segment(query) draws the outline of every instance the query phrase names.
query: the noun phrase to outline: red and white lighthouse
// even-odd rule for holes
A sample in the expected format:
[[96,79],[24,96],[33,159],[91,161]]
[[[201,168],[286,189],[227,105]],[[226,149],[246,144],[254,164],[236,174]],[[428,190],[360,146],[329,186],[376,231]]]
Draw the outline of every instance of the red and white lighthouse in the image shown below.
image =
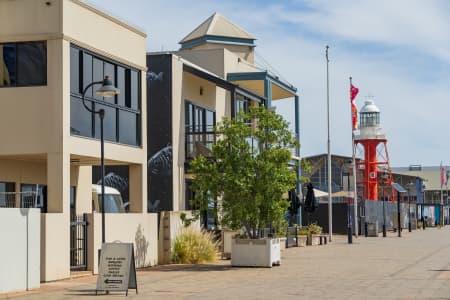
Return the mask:
[[380,122],[380,110],[374,103],[372,100],[367,100],[360,111],[360,120],[359,133],[355,137],[354,146],[362,145],[364,154],[362,160],[356,162],[356,167],[360,174],[357,184],[364,186],[364,199],[378,201],[378,186],[379,182],[378,177],[378,172],[382,170],[384,174],[383,183],[390,186],[392,181],[392,177],[387,148],[387,140],[385,135],[382,131],[382,128]]

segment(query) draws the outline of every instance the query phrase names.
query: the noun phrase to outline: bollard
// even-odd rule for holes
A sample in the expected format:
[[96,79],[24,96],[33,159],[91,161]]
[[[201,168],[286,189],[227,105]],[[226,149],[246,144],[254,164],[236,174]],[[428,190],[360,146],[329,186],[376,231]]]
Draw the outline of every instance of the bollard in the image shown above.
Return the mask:
[[348,243],[351,244],[352,244],[352,239],[353,235],[352,234],[352,229],[350,225],[348,228]]
[[364,227],[365,233],[365,237],[368,237],[368,224],[369,223],[365,222]]

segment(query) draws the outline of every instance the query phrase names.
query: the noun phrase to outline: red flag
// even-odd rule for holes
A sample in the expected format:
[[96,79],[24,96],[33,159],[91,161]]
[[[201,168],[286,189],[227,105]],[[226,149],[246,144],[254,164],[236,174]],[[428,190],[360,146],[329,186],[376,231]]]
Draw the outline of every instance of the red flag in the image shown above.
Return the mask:
[[351,107],[352,123],[352,130],[354,131],[358,129],[358,113],[357,108],[354,102],[352,101]]
[[357,95],[359,91],[359,89],[352,84],[351,83],[350,90],[350,100],[353,101]]
[[352,84],[350,84],[350,98],[351,106],[352,126],[352,130],[354,131],[358,129],[358,111],[355,103],[354,100],[357,95],[359,91],[359,89]]
[[440,167],[441,177],[441,186],[446,185],[447,181],[446,174],[446,167],[442,165],[442,162]]

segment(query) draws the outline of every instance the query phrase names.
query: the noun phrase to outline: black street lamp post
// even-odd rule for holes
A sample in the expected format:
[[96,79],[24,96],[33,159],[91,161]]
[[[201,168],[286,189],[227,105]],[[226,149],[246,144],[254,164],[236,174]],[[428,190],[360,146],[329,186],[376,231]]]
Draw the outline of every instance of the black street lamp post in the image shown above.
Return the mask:
[[409,182],[408,185],[408,231],[410,232],[412,231],[411,216],[411,193],[410,189],[414,184],[413,182]]
[[411,216],[410,205],[411,201],[411,197],[409,194],[408,205],[408,231],[410,232],[412,231]]
[[401,213],[400,198],[401,196],[399,191],[397,191],[397,212],[398,230],[398,237],[401,237],[401,229],[402,231],[401,222]]
[[352,167],[349,163],[348,167],[347,178],[347,220],[347,225],[348,243],[351,244],[352,244],[352,221],[351,217],[350,198],[350,170]]
[[96,94],[105,97],[111,97],[120,93],[120,90],[115,87],[107,75],[103,81],[99,81],[93,82],[87,85],[84,89],[82,93],[82,102],[84,107],[90,112],[94,114],[98,114],[100,118],[100,126],[101,154],[101,204],[102,226],[102,244],[105,243],[105,201],[104,197],[105,193],[104,178],[105,174],[104,155],[104,130],[103,130],[105,111],[105,109],[93,110],[86,105],[85,100],[85,94],[89,88],[97,84],[103,85],[96,91]]
[[382,202],[383,206],[383,229],[382,227],[383,233],[383,237],[386,237],[387,236],[386,227],[386,220],[385,205],[386,199],[384,194],[385,188],[383,188],[383,204]]
[[424,216],[424,212],[425,196],[425,189],[426,187],[424,183],[422,187],[423,196],[421,208],[421,212],[422,226],[423,230],[427,229],[426,228],[426,221]]
[[383,211],[383,224],[382,229],[383,233],[383,237],[385,237],[387,236],[386,223],[386,217],[385,206],[386,198],[385,191],[386,187],[385,186],[389,181],[389,174],[385,169],[385,171],[382,177],[381,178],[383,183],[382,190],[383,200],[382,205]]

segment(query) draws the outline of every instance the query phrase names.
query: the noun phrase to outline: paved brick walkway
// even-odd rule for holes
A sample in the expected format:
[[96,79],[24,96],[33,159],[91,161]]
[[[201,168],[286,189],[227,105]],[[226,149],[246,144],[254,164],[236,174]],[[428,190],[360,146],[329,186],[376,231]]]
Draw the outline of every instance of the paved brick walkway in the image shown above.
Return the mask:
[[[271,269],[257,268],[231,268],[228,261],[222,261],[217,264],[200,266],[182,266],[178,265],[162,266],[138,272],[139,295],[131,289],[128,299],[357,299],[450,299],[450,226],[444,229],[428,228],[424,231],[403,232],[403,238],[398,238],[393,232],[386,238],[363,238],[354,239],[354,244],[348,245],[344,236],[334,236],[332,243],[328,245],[302,248],[291,248],[282,252],[282,265]],[[105,298],[104,296],[94,297],[95,277],[91,277],[45,284],[39,291],[18,295],[14,299],[76,299]],[[106,298],[122,298],[125,294],[109,294]]]

